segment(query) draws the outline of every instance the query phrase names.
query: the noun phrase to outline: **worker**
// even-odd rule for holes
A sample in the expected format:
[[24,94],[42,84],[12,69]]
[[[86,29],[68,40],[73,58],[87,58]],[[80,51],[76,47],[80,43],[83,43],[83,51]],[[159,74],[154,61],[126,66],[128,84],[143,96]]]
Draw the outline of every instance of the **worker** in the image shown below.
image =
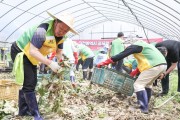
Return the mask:
[[154,46],[143,41],[138,41],[136,42],[125,49],[125,50],[114,56],[113,56],[105,61],[98,64],[97,67],[99,67],[107,65],[118,61],[132,54],[137,61],[138,62],[138,66],[137,67],[140,73],[140,74],[134,83],[134,90],[136,93],[137,98],[140,105],[140,108],[141,112],[146,114],[149,112],[148,108],[148,104],[150,100],[152,91],[152,84],[159,76],[161,77],[165,71],[167,67],[167,65],[166,61],[164,57],[159,51],[159,50],[154,47]]
[[[22,116],[30,115],[34,116],[34,120],[41,120],[43,119],[40,115],[36,98],[35,92],[35,88],[37,84],[37,65],[40,62],[50,67],[54,72],[59,72],[57,71],[61,68],[60,67],[57,62],[55,62],[46,58],[45,56],[52,52],[56,50],[58,60],[62,59],[63,45],[64,40],[67,38],[66,35],[67,32],[70,31],[76,34],[78,33],[73,29],[74,19],[71,14],[65,12],[58,15],[54,15],[48,12],[48,14],[54,19],[40,24],[29,29],[22,34],[19,39],[12,44],[11,49],[11,57],[14,62],[16,65],[15,69],[16,79],[21,77],[21,82],[19,83],[23,85],[22,90],[19,91],[19,115]],[[23,69],[23,71],[22,75],[17,69],[18,68],[23,68],[19,70],[22,71]],[[22,64],[18,64],[16,63],[23,60]]]

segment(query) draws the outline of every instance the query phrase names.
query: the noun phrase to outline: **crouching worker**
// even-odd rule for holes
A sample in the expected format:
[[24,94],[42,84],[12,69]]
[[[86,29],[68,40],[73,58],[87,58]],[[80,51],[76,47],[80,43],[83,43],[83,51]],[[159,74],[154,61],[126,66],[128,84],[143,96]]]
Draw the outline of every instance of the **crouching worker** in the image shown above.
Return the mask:
[[[40,62],[50,67],[54,72],[59,72],[57,71],[61,68],[60,67],[57,62],[54,62],[44,57],[53,51],[56,50],[58,59],[61,59],[63,46],[63,41],[66,39],[65,34],[69,31],[76,33],[73,29],[73,24],[74,20],[72,16],[70,14],[66,13],[60,14],[60,16],[55,16],[49,13],[48,13],[50,16],[54,18],[54,20],[51,20],[45,23],[43,23],[38,26],[33,27],[33,28],[26,31],[17,41],[12,44],[11,49],[11,57],[16,66],[15,71],[16,82],[20,80],[16,78],[21,78],[21,85],[23,85],[22,90],[19,91],[19,105],[18,103],[19,111],[19,115],[22,116],[30,115],[34,116],[34,120],[41,120],[43,119],[40,115],[37,102],[35,93],[35,89],[37,82],[37,64]],[[18,64],[19,60],[22,64]],[[21,66],[20,72],[18,71],[20,67]]]
[[98,64],[97,67],[100,67],[120,60],[126,57],[131,54],[134,56],[138,63],[137,69],[138,68],[140,72],[140,74],[134,84],[134,90],[136,93],[138,102],[140,105],[140,109],[142,113],[148,113],[148,104],[150,100],[151,96],[151,92],[152,84],[160,75],[161,77],[164,71],[165,71],[167,67],[165,58],[164,57],[159,51],[159,50],[154,47],[155,46],[149,44],[142,41],[138,41],[131,45],[125,49],[125,50],[105,61]]
[[[79,43],[74,42],[76,49],[77,47],[78,55],[82,58],[83,62],[82,70],[83,72],[83,79],[86,80],[91,80],[92,75],[93,71],[93,66],[94,54],[92,50],[87,46],[82,44],[77,44]],[[88,67],[89,69],[89,76],[88,73]]]

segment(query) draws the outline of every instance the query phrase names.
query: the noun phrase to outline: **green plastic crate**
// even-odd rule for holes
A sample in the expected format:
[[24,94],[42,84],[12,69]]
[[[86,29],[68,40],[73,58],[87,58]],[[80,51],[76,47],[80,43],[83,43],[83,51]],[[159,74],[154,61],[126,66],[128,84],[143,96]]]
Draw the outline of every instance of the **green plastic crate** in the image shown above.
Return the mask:
[[43,78],[50,79],[51,74],[37,74],[37,78],[40,82]]
[[112,70],[113,69],[99,68],[95,67],[94,70],[91,81],[94,83],[98,84],[104,87],[114,91],[120,93],[130,96],[133,94],[134,90],[133,85],[135,80],[128,75]]

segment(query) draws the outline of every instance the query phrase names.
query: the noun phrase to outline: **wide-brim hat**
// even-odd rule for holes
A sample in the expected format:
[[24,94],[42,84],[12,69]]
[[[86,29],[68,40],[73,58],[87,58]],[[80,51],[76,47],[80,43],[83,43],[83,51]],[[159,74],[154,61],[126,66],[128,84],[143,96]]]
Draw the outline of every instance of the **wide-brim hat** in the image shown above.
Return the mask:
[[56,15],[53,15],[47,11],[47,12],[53,19],[57,19],[61,21],[66,24],[66,25],[70,27],[70,31],[75,34],[78,34],[73,27],[74,23],[74,17],[69,13],[64,12],[60,14],[55,16]]

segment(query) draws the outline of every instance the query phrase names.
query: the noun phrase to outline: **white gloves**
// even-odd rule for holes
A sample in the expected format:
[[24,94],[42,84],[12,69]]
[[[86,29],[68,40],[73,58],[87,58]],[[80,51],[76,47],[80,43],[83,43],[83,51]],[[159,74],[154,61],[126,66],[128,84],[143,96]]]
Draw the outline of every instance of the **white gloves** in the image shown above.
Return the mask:
[[57,73],[60,68],[61,68],[58,64],[57,62],[52,61],[49,66],[53,71]]

